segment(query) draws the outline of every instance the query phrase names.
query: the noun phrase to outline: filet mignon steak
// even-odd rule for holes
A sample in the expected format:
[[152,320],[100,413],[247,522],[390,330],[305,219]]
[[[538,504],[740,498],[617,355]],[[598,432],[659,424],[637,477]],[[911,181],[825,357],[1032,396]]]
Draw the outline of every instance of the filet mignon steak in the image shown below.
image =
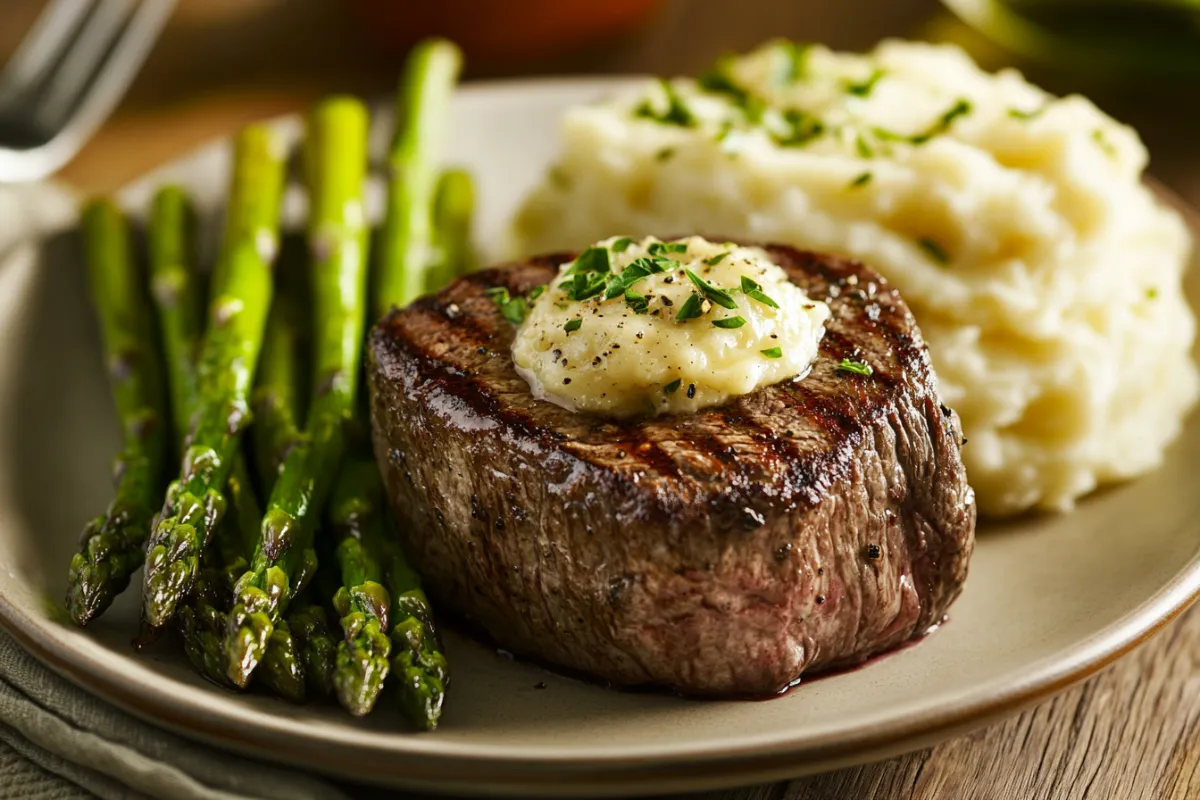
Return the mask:
[[[770,245],[766,250],[811,297],[829,302],[832,314],[811,373],[695,413],[616,422],[573,412],[533,397],[509,356],[515,329],[484,290],[501,285],[517,296],[551,280],[572,254],[550,255],[477,273],[384,318],[370,334],[369,375],[374,447],[408,552],[437,605],[475,621],[503,648],[621,685],[660,685],[704,695],[761,695],[779,692],[808,671],[855,664],[924,633],[940,622],[965,581],[974,538],[975,506],[960,457],[961,433],[956,417],[939,402],[925,344],[902,298],[880,276],[857,262]],[[838,368],[844,357],[868,363],[875,371],[868,377]]]

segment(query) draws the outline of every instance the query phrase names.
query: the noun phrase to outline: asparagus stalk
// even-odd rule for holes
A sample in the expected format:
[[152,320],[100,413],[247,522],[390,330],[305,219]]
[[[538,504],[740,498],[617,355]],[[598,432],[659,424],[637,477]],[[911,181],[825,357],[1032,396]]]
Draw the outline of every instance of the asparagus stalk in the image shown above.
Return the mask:
[[255,389],[252,401],[255,423],[251,430],[253,436],[254,452],[261,487],[268,493],[272,490],[282,465],[291,449],[301,442],[303,433],[298,424],[295,412],[297,398],[295,344],[296,333],[288,316],[277,304],[272,310],[268,322],[260,365],[261,379]]
[[[461,63],[461,55],[453,45],[438,39],[417,45],[409,59],[398,106],[398,128],[390,154],[392,173],[376,284],[374,316],[379,319],[393,306],[404,306],[424,289],[431,237],[437,145],[444,138],[450,97]],[[417,575],[408,563],[394,536],[384,537],[387,583],[393,604],[390,622],[393,653],[391,672],[399,690],[401,708],[414,726],[427,731],[436,727],[441,714],[449,669],[432,626],[432,614]]]
[[471,242],[471,229],[474,206],[474,187],[469,173],[460,169],[447,169],[440,175],[434,202],[434,227],[439,257],[429,274],[428,291],[437,291],[455,279],[474,270],[475,260]]
[[248,401],[272,292],[271,268],[277,249],[285,151],[277,134],[266,126],[252,125],[243,130],[237,141],[230,210],[224,247],[213,282],[208,328],[199,358],[199,404],[178,478],[169,488],[147,552],[142,617],[148,629],[158,630],[171,620],[181,599],[191,590],[205,545],[226,509],[220,490],[226,482],[239,447],[240,436],[249,418]]
[[147,233],[152,297],[156,308],[165,361],[175,440],[180,445],[187,433],[198,395],[196,362],[204,327],[201,284],[192,255],[192,233],[194,214],[186,194],[177,186],[165,186],[157,192],[152,202]]
[[421,585],[420,578],[408,563],[398,543],[398,538],[392,530],[392,535],[385,538],[387,584],[392,600],[391,623],[392,656],[391,672],[397,685],[401,710],[413,726],[422,730],[432,730],[437,727],[443,708],[445,691],[449,681],[449,668],[433,625],[431,607]]
[[440,149],[447,132],[450,100],[461,66],[461,54],[456,46],[446,40],[432,39],[418,44],[410,54],[398,96],[396,134],[388,156],[391,173],[375,291],[377,306],[384,314],[391,305],[404,306],[424,292],[427,284],[426,272],[433,255],[433,204]]
[[82,222],[91,290],[99,318],[112,393],[123,430],[123,448],[114,463],[115,494],[105,513],[88,524],[81,535],[80,550],[71,558],[66,604],[74,621],[82,627],[103,612],[129,583],[131,574],[142,564],[144,543],[151,525],[166,463],[165,400],[152,322],[141,276],[130,251],[127,224],[117,207],[107,200],[92,202],[84,211]]
[[364,716],[373,708],[389,671],[390,642],[388,636],[389,595],[383,584],[382,486],[377,468],[372,460],[349,457],[343,462],[330,502],[330,523],[338,540],[336,554],[341,574],[341,584],[334,595],[333,604],[339,616],[344,638],[337,646],[337,660],[333,680],[338,699],[345,708],[356,716]]
[[307,419],[305,435],[287,455],[271,493],[251,567],[237,583],[226,641],[230,680],[242,687],[248,682],[282,613],[315,569],[313,535],[344,449],[344,429],[355,408],[364,326],[367,232],[363,203],[368,116],[364,104],[352,98],[333,98],[318,105],[310,118],[306,151],[311,200],[309,241],[313,262],[313,308],[315,355],[315,388]]
[[[270,495],[284,459],[303,437],[300,420],[304,374],[301,354],[303,345],[307,343],[307,324],[304,318],[306,304],[296,279],[305,271],[291,269],[293,262],[285,245],[277,275],[276,297],[269,314],[259,366],[257,384],[252,395],[252,408],[255,422],[250,431],[261,488],[265,494]],[[253,552],[255,545],[253,539],[247,552]]]
[[[148,231],[151,295],[154,301],[166,363],[167,383],[170,398],[175,441],[182,445],[200,401],[197,362],[204,332],[204,318],[202,310],[202,280],[192,256],[194,213],[185,191],[176,186],[166,186],[159,190],[152,203]],[[232,491],[251,492],[244,462],[239,454],[234,461],[230,482]],[[252,501],[239,504],[239,513],[247,510],[252,517],[256,512],[258,503]],[[249,519],[243,514],[241,524],[248,524]]]

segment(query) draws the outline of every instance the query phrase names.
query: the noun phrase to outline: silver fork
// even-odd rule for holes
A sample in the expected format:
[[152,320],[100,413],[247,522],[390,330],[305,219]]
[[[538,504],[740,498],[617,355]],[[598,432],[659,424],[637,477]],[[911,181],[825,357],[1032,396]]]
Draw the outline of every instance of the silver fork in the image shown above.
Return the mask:
[[129,86],[174,7],[176,0],[50,0],[0,74],[0,183],[38,180],[54,172],[77,153],[92,132],[103,122]]

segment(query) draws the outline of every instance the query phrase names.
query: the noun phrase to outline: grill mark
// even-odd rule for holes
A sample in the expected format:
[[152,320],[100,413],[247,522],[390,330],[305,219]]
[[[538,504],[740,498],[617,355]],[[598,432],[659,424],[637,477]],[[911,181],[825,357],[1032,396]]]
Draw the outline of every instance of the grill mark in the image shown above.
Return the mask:
[[645,426],[635,426],[621,430],[620,446],[632,458],[647,470],[668,481],[678,481],[683,478],[679,464],[662,446],[660,442],[649,437]]

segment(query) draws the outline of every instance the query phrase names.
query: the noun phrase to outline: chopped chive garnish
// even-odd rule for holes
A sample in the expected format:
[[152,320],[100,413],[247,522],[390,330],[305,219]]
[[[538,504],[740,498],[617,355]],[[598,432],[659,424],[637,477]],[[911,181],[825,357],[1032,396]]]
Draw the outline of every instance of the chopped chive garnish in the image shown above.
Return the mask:
[[609,275],[604,288],[604,299],[609,300],[620,296],[636,283],[652,274],[658,274],[677,267],[678,263],[672,260],[659,257],[644,257],[633,260],[619,275]]
[[720,150],[728,156],[733,157],[738,155],[745,138],[743,134],[734,130],[732,121],[725,121],[714,139],[720,146]]
[[709,266],[714,266],[718,264],[730,254],[729,252],[723,252],[704,260],[704,263]]
[[512,299],[500,306],[501,313],[507,320],[514,324],[518,325],[523,322],[526,314],[527,306],[525,298],[521,297],[517,297]]
[[786,109],[782,115],[784,125],[777,130],[772,132],[774,140],[779,146],[788,147],[802,146],[820,136],[825,130],[824,122],[797,109]]
[[624,294],[625,302],[638,314],[644,314],[648,311],[649,300],[644,296],[631,289],[627,289]]
[[778,303],[762,291],[762,286],[747,276],[741,276],[740,282],[742,292],[748,297],[772,308],[779,309]]
[[628,237],[622,237],[613,242],[610,249],[615,253],[623,253],[632,243],[632,239]]
[[871,376],[873,373],[873,368],[864,362],[847,358],[842,358],[836,369],[840,371],[866,376]]
[[918,145],[923,144],[935,137],[948,131],[958,117],[971,113],[972,107],[971,102],[965,99],[960,99],[948,110],[928,129],[923,133],[911,138],[912,143]]
[[649,245],[648,251],[651,256],[662,256],[671,253],[687,253],[687,244],[680,242],[656,242]]
[[847,93],[859,97],[868,97],[871,93],[877,84],[884,76],[884,70],[876,69],[866,80],[847,84],[846,89]]
[[1092,131],[1091,137],[1104,152],[1110,157],[1114,157],[1118,154],[1115,146],[1107,139],[1104,132],[1098,128]]
[[734,59],[730,56],[721,56],[712,67],[698,78],[698,86],[707,93],[726,95],[734,103],[739,106],[745,106],[750,98],[749,92],[736,84],[728,73]]
[[665,110],[658,110],[648,99],[635,109],[635,116],[652,120],[664,124],[676,125],[683,127],[694,127],[697,123],[695,117],[680,97],[670,82],[664,79],[659,79],[659,84],[666,98],[667,106]]
[[677,391],[680,387],[682,382],[681,379],[677,379],[672,381],[664,386],[664,392],[667,394],[672,394]]
[[712,325],[719,328],[726,329],[734,329],[742,327],[747,322],[741,315],[727,318],[713,320]]
[[498,306],[503,317],[514,324],[521,324],[524,320],[527,309],[527,300],[523,297],[513,298],[506,287],[500,286],[490,288],[484,291]]
[[1028,111],[1024,111],[1020,109],[1013,108],[1008,111],[1008,116],[1021,120],[1032,120],[1038,117],[1046,110],[1046,106],[1042,106]]
[[848,188],[857,188],[865,185],[871,181],[873,176],[871,172],[864,172],[856,177],[848,184]]
[[529,296],[530,301],[536,300],[546,291],[547,287],[545,284],[536,286],[530,291]]
[[725,290],[716,287],[693,272],[686,268],[685,272],[694,285],[701,290],[705,297],[714,303],[728,309],[737,309],[736,303],[730,294]]
[[664,162],[672,158],[676,152],[676,148],[672,147],[664,147],[656,152],[655,156],[655,160],[659,162]]
[[781,358],[783,353],[781,347],[776,346],[771,348],[760,350],[760,353],[765,357],[774,359]]
[[688,298],[681,307],[675,316],[676,321],[683,321],[701,316],[702,312],[702,303],[700,295],[693,293]]
[[782,53],[782,65],[777,74],[777,84],[782,85],[788,85],[806,76],[808,69],[808,59],[812,45],[786,41],[780,43],[777,52]]
[[916,242],[930,257],[941,265],[945,265],[949,263],[949,256],[944,248],[931,238],[923,237]]
[[913,135],[903,135],[878,126],[872,129],[875,136],[881,140],[905,142],[915,145],[921,145],[926,143],[937,136],[947,132],[958,117],[963,116],[971,112],[972,108],[971,102],[965,99],[960,99],[923,132]]
[[861,133],[859,133],[856,138],[856,150],[860,158],[869,159],[874,157],[874,151]]
[[565,274],[572,275],[595,272],[606,273],[611,271],[610,254],[608,248],[598,247],[590,247],[579,255]]
[[570,333],[579,330],[582,324],[582,318],[575,318],[566,322],[563,327],[566,332]]
[[592,273],[588,274],[580,273],[575,275],[572,281],[568,284],[562,284],[566,289],[569,299],[576,301],[583,301],[599,295],[604,291],[608,281],[606,275],[602,273]]

